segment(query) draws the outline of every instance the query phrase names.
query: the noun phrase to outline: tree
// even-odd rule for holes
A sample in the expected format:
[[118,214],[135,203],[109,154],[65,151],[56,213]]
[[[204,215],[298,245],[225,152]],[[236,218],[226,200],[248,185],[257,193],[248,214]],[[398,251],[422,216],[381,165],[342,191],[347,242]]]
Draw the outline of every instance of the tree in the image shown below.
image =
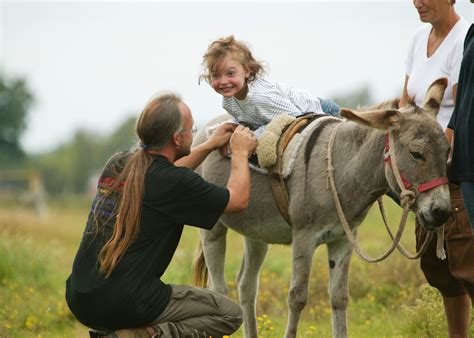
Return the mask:
[[0,167],[12,167],[18,165],[18,162],[25,159],[25,154],[20,145],[20,138],[26,127],[26,118],[30,108],[34,100],[33,96],[29,89],[25,80],[21,78],[7,78],[4,74],[0,73]]
[[341,107],[349,108],[354,109],[372,104],[373,104],[373,100],[370,89],[367,84],[363,86],[352,91],[348,93],[336,95],[331,98]]
[[53,195],[66,194],[76,194],[86,192],[89,180],[97,173],[100,172],[106,161],[112,154],[118,151],[127,151],[135,143],[134,128],[136,117],[130,117],[123,122],[115,131],[108,135],[102,135],[83,129],[76,130],[71,140],[52,151],[46,153],[35,155],[31,162],[34,163],[35,168],[41,172],[43,178],[48,192]]

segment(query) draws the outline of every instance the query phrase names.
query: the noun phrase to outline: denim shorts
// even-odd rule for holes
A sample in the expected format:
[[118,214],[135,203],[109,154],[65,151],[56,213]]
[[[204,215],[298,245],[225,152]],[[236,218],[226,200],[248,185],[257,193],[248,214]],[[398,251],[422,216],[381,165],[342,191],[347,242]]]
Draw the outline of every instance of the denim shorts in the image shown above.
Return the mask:
[[320,102],[322,109],[325,114],[331,115],[337,117],[341,116],[340,115],[340,107],[334,101],[330,99],[326,99],[318,98]]

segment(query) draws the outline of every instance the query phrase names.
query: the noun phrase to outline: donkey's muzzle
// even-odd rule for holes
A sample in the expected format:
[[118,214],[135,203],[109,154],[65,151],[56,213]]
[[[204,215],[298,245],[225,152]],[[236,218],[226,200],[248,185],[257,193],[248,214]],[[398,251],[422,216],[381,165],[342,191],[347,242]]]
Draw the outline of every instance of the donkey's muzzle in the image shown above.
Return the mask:
[[450,208],[434,204],[428,212],[421,211],[418,216],[421,217],[422,223],[428,230],[434,230],[446,223],[449,218],[450,214]]

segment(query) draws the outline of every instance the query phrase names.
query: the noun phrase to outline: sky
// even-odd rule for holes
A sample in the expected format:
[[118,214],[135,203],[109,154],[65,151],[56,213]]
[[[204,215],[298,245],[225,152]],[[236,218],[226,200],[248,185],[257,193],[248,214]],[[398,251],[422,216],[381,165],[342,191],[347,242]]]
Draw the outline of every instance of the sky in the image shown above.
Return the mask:
[[[267,79],[305,90],[318,97],[341,96],[365,85],[369,86],[376,101],[390,99],[400,94],[405,74],[404,62],[410,37],[421,24],[411,0],[380,1],[250,1],[188,2],[84,1],[16,1],[0,0],[0,71],[11,77],[25,77],[36,99],[28,117],[27,128],[22,138],[22,144],[28,153],[49,151],[72,138],[78,127],[101,133],[110,133],[130,116],[139,114],[149,99],[158,92],[170,89],[180,94],[191,109],[197,126],[224,112],[221,106],[221,98],[205,81],[197,82],[202,71],[202,56],[211,42],[218,38],[232,34],[249,45],[255,57],[268,65]],[[459,14],[471,22],[474,16],[474,6],[467,0],[457,0],[455,8]]]

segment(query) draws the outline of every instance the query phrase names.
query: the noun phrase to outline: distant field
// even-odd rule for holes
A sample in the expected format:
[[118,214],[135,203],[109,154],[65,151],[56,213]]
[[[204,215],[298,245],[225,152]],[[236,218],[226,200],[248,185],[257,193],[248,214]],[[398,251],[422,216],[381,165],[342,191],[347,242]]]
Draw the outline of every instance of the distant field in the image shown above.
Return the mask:
[[[88,211],[87,203],[63,203],[53,205],[45,219],[39,219],[30,209],[18,207],[0,208],[0,337],[88,337],[87,329],[75,321],[64,300],[64,282],[69,273],[74,255],[79,243]],[[417,262],[409,261],[396,252],[388,260],[375,264],[366,263],[354,255],[351,265],[350,279],[349,332],[350,337],[446,337],[446,328],[441,300],[436,291],[426,286]],[[291,248],[282,246],[272,246],[265,261],[260,281],[260,292],[258,298],[258,315],[261,337],[282,337],[286,323],[287,310],[286,303],[291,267]],[[309,303],[303,312],[299,333],[299,337],[331,337],[331,313],[326,289],[328,281],[326,250],[322,247],[317,249],[313,263]],[[169,283],[190,283],[193,260],[198,241],[198,229],[187,227],[172,264],[163,279]],[[372,255],[379,255],[389,246],[389,240],[376,207],[371,212],[360,229],[359,236],[363,248]],[[237,299],[234,279],[239,269],[242,255],[242,237],[230,231],[226,261],[226,272],[231,298]],[[413,220],[411,220],[403,239],[404,244],[410,248],[414,248]],[[400,209],[387,202],[389,215],[394,226],[398,225]],[[243,337],[242,329],[232,337]]]

